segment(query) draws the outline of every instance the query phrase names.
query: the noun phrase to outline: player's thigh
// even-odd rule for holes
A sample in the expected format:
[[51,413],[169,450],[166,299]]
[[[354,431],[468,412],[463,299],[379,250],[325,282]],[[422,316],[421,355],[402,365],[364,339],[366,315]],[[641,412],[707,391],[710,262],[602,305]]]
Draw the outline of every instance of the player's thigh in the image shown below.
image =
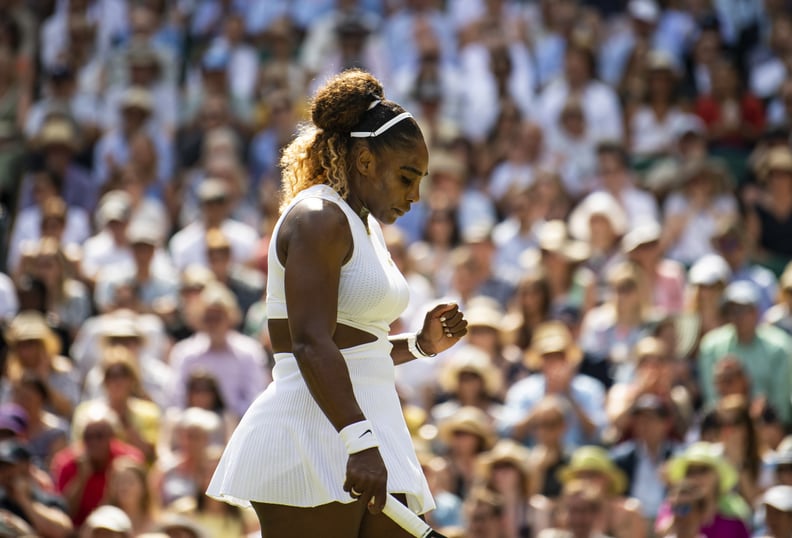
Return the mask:
[[360,503],[354,503],[344,504],[335,502],[315,507],[299,507],[253,502],[252,504],[260,522],[263,538],[303,538],[311,536],[327,538],[358,538],[364,510]]

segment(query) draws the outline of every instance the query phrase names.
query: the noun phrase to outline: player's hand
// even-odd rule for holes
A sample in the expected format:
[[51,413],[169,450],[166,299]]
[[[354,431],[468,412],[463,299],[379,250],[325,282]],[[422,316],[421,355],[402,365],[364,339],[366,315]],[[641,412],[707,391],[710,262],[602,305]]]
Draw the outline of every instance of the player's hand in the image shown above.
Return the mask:
[[426,314],[423,326],[416,337],[419,348],[429,354],[435,354],[447,350],[460,340],[467,332],[467,322],[456,303],[445,303],[436,306]]
[[375,514],[380,513],[385,505],[387,492],[387,470],[378,449],[375,447],[350,455],[347,464],[347,470],[344,488],[351,496],[366,504],[370,513]]

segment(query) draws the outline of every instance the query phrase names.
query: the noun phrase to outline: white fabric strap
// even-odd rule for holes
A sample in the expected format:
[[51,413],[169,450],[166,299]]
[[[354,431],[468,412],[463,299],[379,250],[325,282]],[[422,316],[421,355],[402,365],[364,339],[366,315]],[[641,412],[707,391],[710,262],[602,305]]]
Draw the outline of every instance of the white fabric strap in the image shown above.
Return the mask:
[[379,136],[398,123],[408,118],[414,117],[408,112],[403,112],[388,121],[374,131],[367,132],[355,131],[350,133],[350,137],[359,138],[366,138]]
[[371,423],[367,420],[363,420],[358,422],[348,425],[339,432],[339,435],[345,444],[348,454],[351,455],[368,449],[379,446],[378,441],[372,427]]

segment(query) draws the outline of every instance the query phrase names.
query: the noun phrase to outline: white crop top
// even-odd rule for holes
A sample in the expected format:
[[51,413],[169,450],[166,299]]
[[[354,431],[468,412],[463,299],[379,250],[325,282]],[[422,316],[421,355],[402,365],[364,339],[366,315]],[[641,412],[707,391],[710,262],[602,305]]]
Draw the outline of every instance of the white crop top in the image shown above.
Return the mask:
[[369,215],[368,220],[369,233],[359,217],[335,190],[320,183],[301,191],[283,211],[275,226],[269,248],[269,270],[267,280],[267,293],[266,310],[268,319],[284,319],[288,317],[285,298],[284,277],[284,268],[277,255],[277,239],[280,227],[289,211],[298,203],[307,198],[318,198],[332,202],[339,206],[347,217],[353,240],[353,250],[351,258],[341,268],[338,297],[337,322],[383,337],[389,332],[389,324],[399,317],[408,304],[409,296],[408,284],[392,260],[386,246],[379,223]]

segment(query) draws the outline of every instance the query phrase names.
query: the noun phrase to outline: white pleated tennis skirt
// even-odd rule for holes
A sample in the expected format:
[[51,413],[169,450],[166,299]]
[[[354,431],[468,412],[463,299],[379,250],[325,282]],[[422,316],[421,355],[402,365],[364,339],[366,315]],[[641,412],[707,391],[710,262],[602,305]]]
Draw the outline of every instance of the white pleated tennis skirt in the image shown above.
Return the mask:
[[[233,433],[227,445],[207,490],[208,496],[240,506],[250,506],[250,501],[302,507],[313,507],[333,502],[348,503],[355,501],[343,489],[348,457],[343,441],[311,395],[300,373],[295,357],[290,353],[276,354],[272,383],[252,404]],[[374,342],[342,350],[359,405],[372,426],[380,444],[379,449],[388,471],[388,492],[405,494],[409,508],[419,514],[432,510],[435,505],[415,453],[395,388],[394,367],[390,354],[392,346],[385,336]]]

